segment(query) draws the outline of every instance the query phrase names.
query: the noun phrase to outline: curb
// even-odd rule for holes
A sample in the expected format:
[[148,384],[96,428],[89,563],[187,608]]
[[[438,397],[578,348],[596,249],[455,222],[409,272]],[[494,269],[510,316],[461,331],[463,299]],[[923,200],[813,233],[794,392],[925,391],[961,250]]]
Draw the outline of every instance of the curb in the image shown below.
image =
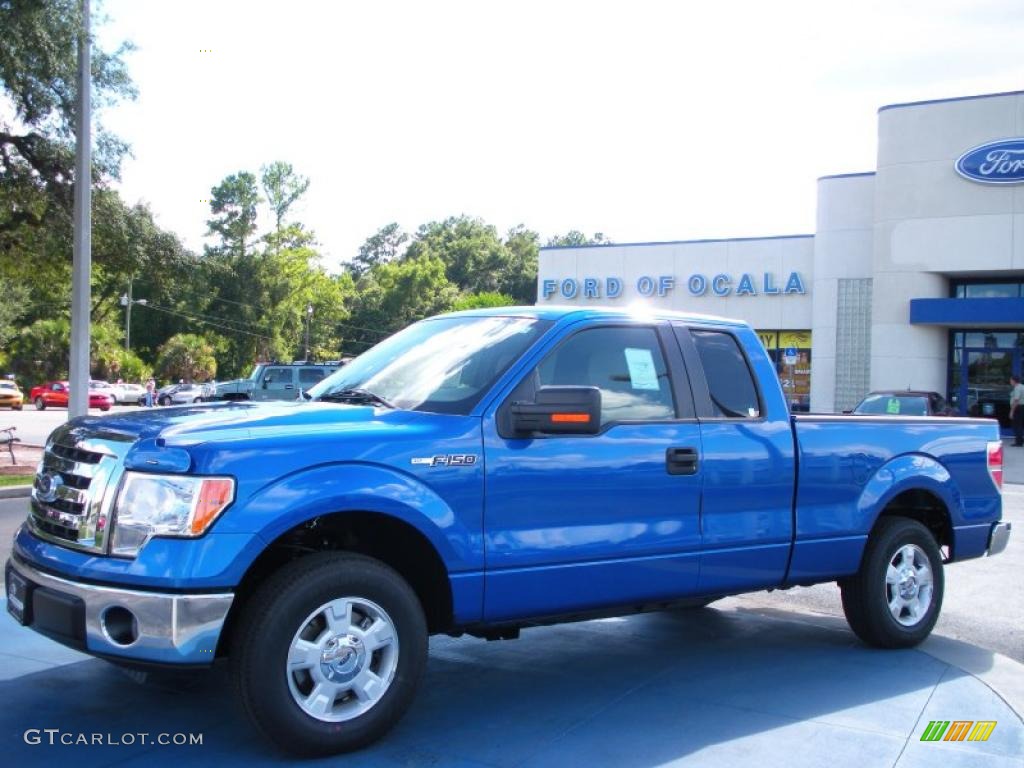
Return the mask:
[[32,487],[31,485],[22,485],[18,486],[14,486],[0,487],[0,499],[26,498],[30,496]]

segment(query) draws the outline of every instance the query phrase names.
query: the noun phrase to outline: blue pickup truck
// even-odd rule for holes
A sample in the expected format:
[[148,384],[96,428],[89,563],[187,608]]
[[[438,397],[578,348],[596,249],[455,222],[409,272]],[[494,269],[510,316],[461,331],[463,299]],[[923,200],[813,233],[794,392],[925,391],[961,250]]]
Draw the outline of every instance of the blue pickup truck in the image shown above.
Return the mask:
[[424,670],[430,633],[512,638],[525,626],[706,603],[736,593],[838,581],[849,626],[865,643],[886,648],[910,647],[928,636],[941,610],[945,564],[1001,552],[1011,530],[1001,519],[1002,452],[996,423],[992,420],[790,415],[773,366],[753,330],[741,323],[699,316],[593,309],[507,308],[449,314],[420,322],[385,340],[306,392],[306,402],[213,404],[75,419],[52,433],[6,570],[7,610],[27,627],[92,654],[127,665],[204,666],[226,656],[243,707],[255,725],[284,749],[307,755],[353,750],[381,736],[407,710]]

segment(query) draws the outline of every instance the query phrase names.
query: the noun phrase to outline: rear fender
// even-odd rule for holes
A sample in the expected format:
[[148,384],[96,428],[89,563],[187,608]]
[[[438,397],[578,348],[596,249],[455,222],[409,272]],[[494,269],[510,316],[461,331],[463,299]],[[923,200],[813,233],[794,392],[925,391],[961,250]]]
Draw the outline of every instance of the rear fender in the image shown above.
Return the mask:
[[949,514],[951,526],[956,526],[962,519],[962,496],[948,470],[932,457],[922,454],[905,454],[894,458],[878,468],[865,486],[858,500],[857,511],[863,531],[869,533],[888,504],[904,491],[921,490],[929,492],[941,500]]

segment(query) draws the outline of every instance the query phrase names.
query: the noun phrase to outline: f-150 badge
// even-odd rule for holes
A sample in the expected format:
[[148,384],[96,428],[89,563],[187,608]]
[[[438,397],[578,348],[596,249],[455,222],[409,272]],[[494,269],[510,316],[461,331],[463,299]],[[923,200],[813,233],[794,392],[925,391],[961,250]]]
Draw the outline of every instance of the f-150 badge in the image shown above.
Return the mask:
[[450,454],[446,455],[438,455],[426,457],[413,457],[410,464],[417,465],[424,465],[432,467],[448,467],[469,466],[474,465],[477,461],[477,455],[473,454]]

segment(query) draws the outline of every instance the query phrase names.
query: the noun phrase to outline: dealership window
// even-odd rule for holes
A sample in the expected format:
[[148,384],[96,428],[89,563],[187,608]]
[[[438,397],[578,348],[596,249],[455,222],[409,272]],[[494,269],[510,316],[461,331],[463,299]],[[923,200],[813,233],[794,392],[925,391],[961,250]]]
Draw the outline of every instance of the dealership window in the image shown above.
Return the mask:
[[796,412],[807,412],[810,408],[811,345],[812,334],[810,330],[759,330],[757,333],[775,368],[791,411]]
[[1024,297],[1024,282],[1012,280],[1004,281],[954,281],[951,286],[952,296],[956,298],[1017,298]]
[[950,334],[950,358],[947,398],[954,412],[963,415],[996,418],[1005,429],[1010,427],[1009,409],[1010,395],[1009,376],[1024,373],[1024,331],[1012,329],[972,329],[954,329]]

